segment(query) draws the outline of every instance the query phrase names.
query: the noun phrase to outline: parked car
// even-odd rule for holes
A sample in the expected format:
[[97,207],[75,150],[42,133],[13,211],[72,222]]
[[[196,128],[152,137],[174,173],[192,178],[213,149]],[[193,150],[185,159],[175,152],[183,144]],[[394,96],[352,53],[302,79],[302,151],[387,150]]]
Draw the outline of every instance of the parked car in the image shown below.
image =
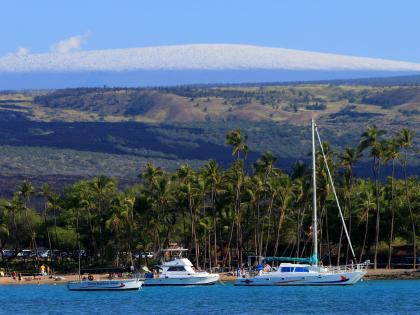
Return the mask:
[[2,250],[3,257],[7,258],[11,258],[12,257],[15,255],[15,251],[13,250]]
[[17,257],[22,258],[28,258],[32,257],[32,250],[25,249],[21,251],[17,254]]
[[137,259],[140,258],[144,258],[142,259],[149,258],[153,258],[153,256],[154,256],[152,252],[139,252],[141,253],[136,253],[132,256]]

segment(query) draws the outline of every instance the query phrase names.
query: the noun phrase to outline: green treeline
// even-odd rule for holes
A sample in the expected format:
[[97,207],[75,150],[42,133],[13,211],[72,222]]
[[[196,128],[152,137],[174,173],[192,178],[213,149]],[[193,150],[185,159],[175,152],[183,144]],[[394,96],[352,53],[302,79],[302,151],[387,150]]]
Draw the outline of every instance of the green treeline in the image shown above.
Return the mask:
[[[226,144],[232,147],[232,164],[224,170],[213,160],[209,160],[196,171],[184,163],[174,172],[168,172],[149,163],[139,173],[139,183],[123,191],[119,190],[115,179],[103,176],[74,183],[59,194],[47,185],[37,188],[27,181],[18,186],[11,200],[0,200],[0,249],[9,251],[7,257],[2,250],[2,266],[18,261],[17,254],[24,249],[46,248],[52,250],[49,258],[59,268],[76,263],[80,244],[84,266],[105,266],[128,263],[140,253],[156,252],[174,242],[190,249],[189,255],[194,264],[202,268],[239,266],[246,263],[246,257],[254,255],[308,257],[312,251],[311,223],[312,215],[312,194],[311,169],[299,161],[289,174],[275,167],[276,157],[270,152],[265,153],[250,168],[244,163],[248,149],[245,136],[237,129],[227,133]],[[353,259],[341,222],[321,154],[317,153],[317,167],[320,255],[324,264],[342,264],[369,259],[376,264],[391,265],[394,253],[393,246],[406,246],[412,265],[416,258],[416,239],[420,218],[420,184],[417,177],[408,178],[406,174],[407,158],[412,147],[413,135],[408,128],[389,136],[375,126],[370,126],[364,132],[357,147],[335,152],[327,143],[323,145],[343,211],[345,220],[357,257]],[[362,158],[372,160],[372,179],[356,178],[352,172]],[[381,172],[388,167],[393,175],[382,181]],[[402,170],[405,177],[397,180],[394,175],[397,169]],[[41,258],[33,257],[32,262],[37,264]],[[59,251],[67,253],[64,258]]]

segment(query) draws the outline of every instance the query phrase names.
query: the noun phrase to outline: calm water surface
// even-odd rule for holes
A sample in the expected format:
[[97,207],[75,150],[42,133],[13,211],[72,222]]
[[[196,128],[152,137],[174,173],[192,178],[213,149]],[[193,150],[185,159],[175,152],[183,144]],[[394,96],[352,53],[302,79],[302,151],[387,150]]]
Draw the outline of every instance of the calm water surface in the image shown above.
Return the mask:
[[420,314],[420,280],[409,280],[405,281],[364,281],[353,286],[331,287],[235,287],[229,284],[206,287],[149,287],[143,288],[139,291],[117,292],[69,292],[65,285],[20,285],[0,286],[0,313],[9,314],[136,314],[144,313],[175,314],[330,314]]

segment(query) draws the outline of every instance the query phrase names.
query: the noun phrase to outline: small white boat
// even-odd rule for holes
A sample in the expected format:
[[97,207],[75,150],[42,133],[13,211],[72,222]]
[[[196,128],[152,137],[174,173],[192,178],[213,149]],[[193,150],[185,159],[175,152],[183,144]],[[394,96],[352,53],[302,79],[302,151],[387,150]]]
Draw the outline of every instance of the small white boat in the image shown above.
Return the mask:
[[69,282],[67,285],[69,290],[76,291],[89,291],[108,290],[117,291],[134,290],[138,290],[142,286],[144,281],[140,279],[123,279],[119,280],[85,280]]
[[[157,267],[162,271],[156,276],[152,273],[145,274],[145,279],[144,286],[179,286],[202,285],[211,285],[216,283],[219,279],[219,275],[203,271],[196,271],[193,266],[190,260],[186,258],[176,258]],[[186,249],[168,249],[162,251],[178,252],[182,253]]]
[[[316,190],[316,172],[315,168],[316,164],[315,149],[315,134],[316,134],[332,188],[343,226],[352,254],[355,260],[355,255],[337,196],[332,178],[325,155],[321,140],[314,121],[312,119],[312,163],[313,197],[312,230],[312,237],[313,241],[312,256],[307,258],[291,257],[266,257],[262,259],[265,265],[259,264],[257,270],[257,274],[250,273],[239,276],[235,281],[235,285],[240,286],[279,286],[302,285],[349,285],[354,284],[360,280],[366,274],[369,262],[342,266],[333,266],[325,267],[319,264],[318,251],[317,203]],[[281,262],[284,261],[295,262],[293,263],[281,263],[277,268],[273,268],[267,263],[272,262]]]

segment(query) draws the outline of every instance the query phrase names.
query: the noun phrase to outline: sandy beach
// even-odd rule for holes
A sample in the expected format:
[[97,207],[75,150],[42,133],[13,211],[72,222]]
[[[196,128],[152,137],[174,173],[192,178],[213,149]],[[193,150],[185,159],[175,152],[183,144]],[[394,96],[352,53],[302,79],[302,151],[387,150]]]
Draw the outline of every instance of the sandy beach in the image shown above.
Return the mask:
[[[74,281],[78,279],[78,275],[57,275],[53,276],[22,276],[22,279],[20,281],[9,276],[0,277],[0,285],[23,284],[55,284],[66,283],[70,281]],[[408,269],[381,269],[373,270],[375,269],[370,269],[364,279],[369,280],[397,280],[420,279],[420,270],[415,271]],[[224,273],[220,275],[220,280],[224,282],[229,282],[235,280],[235,276],[228,274]],[[103,275],[94,275],[95,279],[107,279],[107,277]]]

